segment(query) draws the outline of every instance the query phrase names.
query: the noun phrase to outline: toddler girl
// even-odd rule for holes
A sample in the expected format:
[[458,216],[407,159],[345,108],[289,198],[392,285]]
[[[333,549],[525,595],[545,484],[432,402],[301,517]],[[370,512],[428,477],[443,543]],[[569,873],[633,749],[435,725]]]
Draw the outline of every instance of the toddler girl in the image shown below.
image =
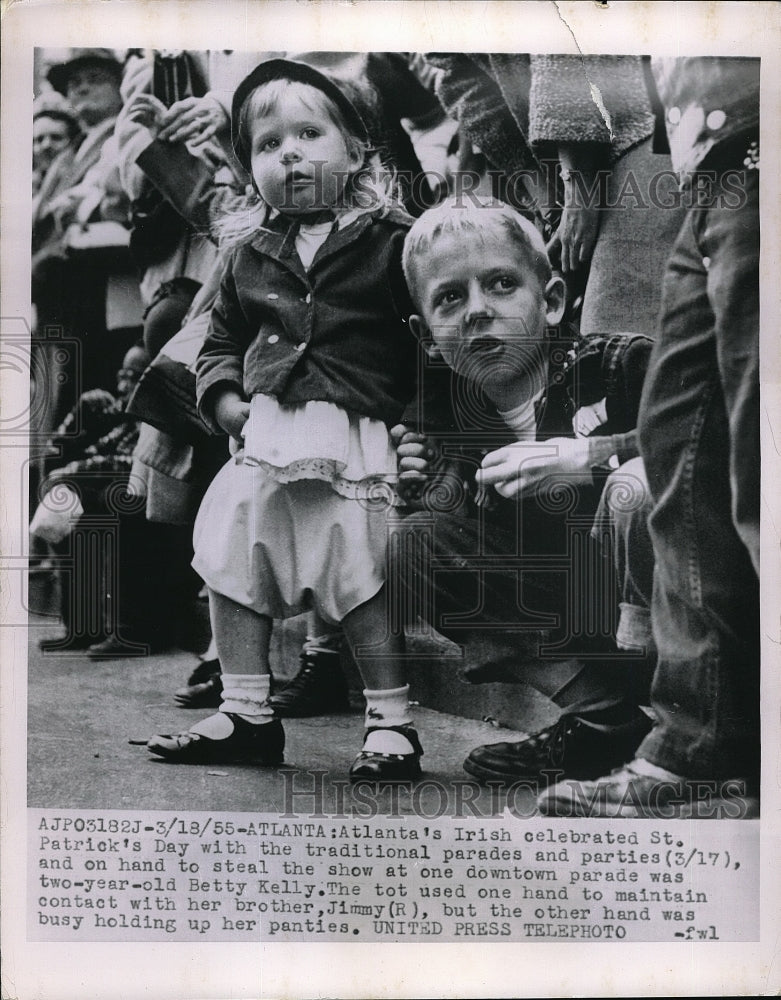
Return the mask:
[[373,494],[378,480],[395,475],[395,455],[388,433],[413,391],[417,346],[403,318],[411,311],[401,269],[402,244],[409,221],[378,185],[365,122],[347,88],[304,64],[276,58],[261,64],[237,87],[232,110],[233,144],[239,159],[249,171],[263,211],[259,226],[231,252],[197,368],[198,407],[207,424],[234,437],[242,450],[219,473],[204,499],[194,528],[195,567],[209,588],[212,625],[223,670],[223,701],[219,712],[178,735],[155,736],[148,750],[169,760],[190,763],[250,760],[272,765],[283,760],[284,732],[270,702],[269,642],[273,618],[287,618],[313,607],[328,623],[341,623],[367,688],[366,741],[350,772],[352,779],[402,780],[419,775],[421,748],[411,721],[402,664],[403,638],[388,627],[384,585],[386,540],[385,512]]

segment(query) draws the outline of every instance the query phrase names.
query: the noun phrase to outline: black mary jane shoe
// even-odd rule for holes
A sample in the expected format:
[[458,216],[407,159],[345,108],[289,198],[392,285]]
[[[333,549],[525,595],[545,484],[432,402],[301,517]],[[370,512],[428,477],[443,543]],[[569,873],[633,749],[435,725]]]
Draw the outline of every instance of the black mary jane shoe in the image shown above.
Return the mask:
[[214,739],[194,732],[185,732],[174,735],[165,734],[152,737],[147,744],[147,749],[153,754],[173,763],[198,764],[252,763],[264,766],[282,765],[284,758],[285,734],[279,719],[258,725],[246,722],[243,718],[232,713],[225,713],[233,725],[233,733],[222,739]]
[[352,782],[394,783],[417,779],[421,774],[420,757],[424,754],[416,730],[406,726],[395,726],[393,727],[370,727],[365,732],[365,740],[376,731],[392,731],[400,734],[408,741],[413,749],[411,753],[404,754],[384,753],[366,750],[360,752],[349,771],[349,777]]

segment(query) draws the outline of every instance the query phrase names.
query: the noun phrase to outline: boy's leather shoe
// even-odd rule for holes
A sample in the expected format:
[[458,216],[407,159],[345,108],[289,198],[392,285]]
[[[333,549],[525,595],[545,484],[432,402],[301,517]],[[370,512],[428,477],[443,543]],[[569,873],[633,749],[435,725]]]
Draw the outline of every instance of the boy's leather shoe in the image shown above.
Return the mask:
[[341,666],[341,654],[337,651],[312,651],[304,649],[300,655],[301,666],[294,678],[270,699],[276,715],[282,718],[302,718],[350,710],[347,684]]
[[554,770],[563,772],[565,777],[582,778],[593,778],[603,774],[631,759],[640,743],[651,728],[651,723],[647,716],[638,710],[637,715],[627,722],[619,725],[606,725],[592,721],[586,716],[565,714],[554,724],[517,742],[505,742],[478,747],[469,754],[463,765],[467,773],[481,781],[512,783],[519,780],[537,781],[542,773]]
[[147,742],[147,749],[152,753],[173,763],[200,764],[252,763],[266,766],[282,764],[284,757],[285,735],[281,722],[277,719],[258,725],[251,723],[232,713],[225,713],[233,726],[233,731],[224,738],[218,740],[193,731],[172,735],[166,734],[154,736]]
[[758,800],[746,792],[746,783],[736,779],[717,781],[690,779],[658,767],[640,758],[606,776],[590,781],[565,780],[552,785],[538,797],[537,806],[542,815],[562,817],[683,819],[754,818],[758,813]]

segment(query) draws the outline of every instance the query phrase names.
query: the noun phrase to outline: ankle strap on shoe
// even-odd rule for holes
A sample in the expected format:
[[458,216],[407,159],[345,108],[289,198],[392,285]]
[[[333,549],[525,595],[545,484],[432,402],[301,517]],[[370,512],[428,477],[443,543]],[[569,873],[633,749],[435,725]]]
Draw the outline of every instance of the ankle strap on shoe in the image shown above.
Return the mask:
[[375,726],[371,727],[367,727],[364,732],[364,742],[373,732],[386,732],[390,731],[398,733],[408,740],[415,753],[422,756],[424,752],[421,745],[417,731],[413,728],[405,726]]

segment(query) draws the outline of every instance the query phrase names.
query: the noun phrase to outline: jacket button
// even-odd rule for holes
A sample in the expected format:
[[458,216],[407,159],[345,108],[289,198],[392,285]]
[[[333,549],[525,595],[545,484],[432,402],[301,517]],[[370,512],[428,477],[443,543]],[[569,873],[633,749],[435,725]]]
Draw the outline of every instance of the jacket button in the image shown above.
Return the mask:
[[671,107],[667,113],[667,118],[668,122],[672,125],[676,125],[680,122],[681,118],[681,112],[680,108],[676,107]]
[[707,128],[713,131],[716,131],[722,128],[726,120],[726,115],[724,111],[719,109],[709,113],[706,119]]
[[279,337],[277,334],[273,334],[268,337],[267,342],[270,344],[274,344],[278,342],[279,341]]

